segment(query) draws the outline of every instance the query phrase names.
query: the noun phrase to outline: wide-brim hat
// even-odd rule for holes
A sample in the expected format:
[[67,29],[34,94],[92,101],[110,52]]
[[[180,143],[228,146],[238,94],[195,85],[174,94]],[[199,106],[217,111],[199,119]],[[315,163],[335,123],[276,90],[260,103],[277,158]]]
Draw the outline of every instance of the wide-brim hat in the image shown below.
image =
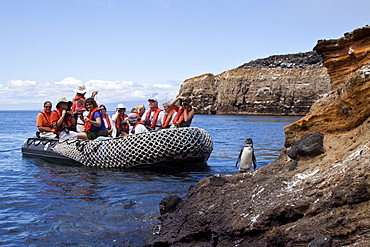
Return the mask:
[[128,116],[127,120],[131,123],[136,123],[138,121],[138,117],[136,113],[129,113]]
[[60,102],[61,103],[68,103],[68,99],[65,97],[61,97],[63,98],[58,99],[58,102],[56,106],[58,106]]
[[116,108],[118,109],[125,108],[127,108],[123,105],[125,104],[119,103]]
[[81,94],[85,94],[87,92],[86,88],[84,84],[80,84],[82,85],[78,85],[76,89],[74,89],[74,92]]
[[157,102],[158,104],[158,100],[155,98],[150,98],[149,97],[148,102]]

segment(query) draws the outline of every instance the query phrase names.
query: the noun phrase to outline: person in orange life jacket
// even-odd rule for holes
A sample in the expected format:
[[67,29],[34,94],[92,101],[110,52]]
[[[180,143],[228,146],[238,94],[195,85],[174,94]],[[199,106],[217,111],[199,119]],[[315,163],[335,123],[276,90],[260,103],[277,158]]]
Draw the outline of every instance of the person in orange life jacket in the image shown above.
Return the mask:
[[164,117],[162,127],[167,128],[172,128],[176,127],[173,123],[173,119],[174,119],[177,113],[172,107],[171,105],[171,101],[167,100],[168,101],[163,102],[164,113]]
[[127,119],[130,125],[129,130],[129,135],[143,133],[148,132],[147,128],[145,127],[143,122],[139,120],[137,114],[135,113],[129,113]]
[[114,128],[113,133],[112,131],[112,136],[115,137],[127,135],[128,133],[129,126],[127,120],[127,114],[125,114],[126,109],[124,105],[124,104],[121,103],[117,105],[116,112],[113,114],[112,119],[113,124]]
[[93,140],[100,136],[104,136],[107,137],[108,135],[108,131],[105,126],[104,123],[102,114],[95,100],[91,98],[87,98],[85,102],[85,107],[88,112],[89,110],[89,116],[84,118],[85,126],[85,131],[77,134],[77,138],[84,140]]
[[40,111],[36,118],[36,127],[38,127],[38,135],[39,137],[49,139],[55,138],[58,136],[54,133],[55,131],[51,119],[51,115],[52,103],[49,101],[45,101],[43,107],[44,105],[44,110]]
[[[84,122],[83,120],[88,114],[85,112],[86,110],[84,106],[84,101],[86,100],[85,95],[87,91],[85,86],[86,85],[82,84],[78,85],[76,89],[74,89],[74,93],[75,91],[76,95],[72,100],[72,111],[74,116],[76,120],[77,128],[76,126],[77,132],[83,132],[84,130]],[[94,98],[98,93],[98,91],[93,91],[91,95],[91,98],[95,99]],[[82,114],[85,113],[87,114]]]
[[[195,113],[193,108],[191,105],[191,99],[187,97],[183,97],[179,96],[173,102],[172,100],[171,106],[177,111],[177,115],[175,117],[173,121],[173,124],[179,127],[190,127],[193,118]],[[178,100],[180,102],[179,107],[177,104]]]
[[146,111],[142,117],[142,120],[147,128],[150,130],[157,130],[162,128],[162,126],[164,115],[162,109],[158,108],[158,103],[157,99],[153,98],[149,98],[151,99],[148,99],[150,109]]
[[75,119],[72,114],[72,111],[70,110],[67,111],[68,105],[68,101],[65,97],[61,97],[58,101],[56,108],[51,114],[51,119],[53,126],[53,127],[56,131],[59,137],[59,139],[76,139],[77,137],[77,132],[69,130],[75,125]]
[[100,105],[99,108],[100,106],[100,111],[101,111],[104,123],[104,124],[106,127],[108,131],[109,136],[111,136],[111,134],[113,130],[110,117],[109,116],[107,113],[107,109],[106,109],[105,105]]

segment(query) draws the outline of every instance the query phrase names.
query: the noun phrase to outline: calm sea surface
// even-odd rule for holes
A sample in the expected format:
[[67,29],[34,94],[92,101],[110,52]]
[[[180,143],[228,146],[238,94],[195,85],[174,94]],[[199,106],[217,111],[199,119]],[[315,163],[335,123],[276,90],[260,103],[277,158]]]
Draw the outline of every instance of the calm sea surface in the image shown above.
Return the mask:
[[37,111],[0,111],[0,184],[0,246],[142,246],[149,242],[155,233],[159,214],[159,202],[168,195],[175,194],[181,197],[185,194],[189,187],[203,178],[216,174],[230,174],[238,172],[235,163],[245,139],[249,137],[253,138],[258,167],[266,165],[275,159],[283,148],[284,138],[283,127],[299,119],[298,117],[196,115],[192,125],[206,130],[211,134],[214,144],[213,153],[206,164],[196,165],[164,171],[160,169],[152,170],[133,169],[127,170],[89,168],[22,157],[21,146],[27,137],[34,136]]

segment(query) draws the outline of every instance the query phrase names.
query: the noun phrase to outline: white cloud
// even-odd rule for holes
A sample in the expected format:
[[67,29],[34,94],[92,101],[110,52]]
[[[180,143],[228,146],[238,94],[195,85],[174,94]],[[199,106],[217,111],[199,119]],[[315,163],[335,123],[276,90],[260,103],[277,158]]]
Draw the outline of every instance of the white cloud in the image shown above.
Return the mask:
[[[160,101],[171,100],[175,98],[181,85],[181,81],[170,81],[166,83],[153,85],[136,83],[129,81],[109,81],[92,79],[84,83],[82,81],[72,77],[67,77],[61,81],[55,82],[38,83],[35,81],[23,80],[14,80],[8,81],[5,85],[0,83],[0,110],[39,109],[43,102],[50,99],[55,105],[59,98],[64,96],[71,100],[75,95],[74,89],[80,84],[85,84],[88,92],[86,96],[89,97],[92,91],[98,91],[97,100],[99,104],[105,104],[119,102],[125,103],[131,101],[145,101],[151,97],[155,97]],[[27,101],[27,105],[23,104]]]

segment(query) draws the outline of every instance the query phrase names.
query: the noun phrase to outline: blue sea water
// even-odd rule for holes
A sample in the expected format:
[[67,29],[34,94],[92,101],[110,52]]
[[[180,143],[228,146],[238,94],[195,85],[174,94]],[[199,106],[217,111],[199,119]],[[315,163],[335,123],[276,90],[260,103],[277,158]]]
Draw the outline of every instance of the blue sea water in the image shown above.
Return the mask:
[[299,117],[273,116],[221,115],[196,115],[192,125],[207,130],[213,138],[214,149],[207,164],[191,165],[173,170],[153,169],[108,169],[92,168],[31,158],[22,157],[21,146],[27,137],[34,136],[36,130],[35,123],[37,111],[0,111],[0,184],[0,245],[9,246],[143,246],[151,240],[156,232],[159,214],[159,202],[168,195],[175,194],[182,197],[190,187],[201,179],[216,174],[230,174],[238,172],[235,163],[246,138],[253,138],[258,167],[267,165],[277,157],[283,148],[284,138],[283,127],[299,119]]

